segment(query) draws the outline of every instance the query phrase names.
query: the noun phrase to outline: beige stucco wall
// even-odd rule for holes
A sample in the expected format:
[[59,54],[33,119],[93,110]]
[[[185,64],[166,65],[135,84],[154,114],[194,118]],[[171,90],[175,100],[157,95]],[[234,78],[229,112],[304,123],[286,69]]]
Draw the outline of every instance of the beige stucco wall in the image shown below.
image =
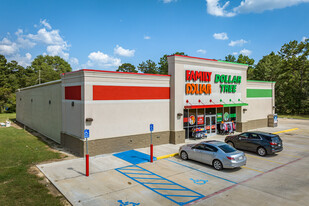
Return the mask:
[[[108,72],[88,71],[74,72],[76,73],[66,74],[63,78],[63,87],[70,86],[82,85],[82,101],[74,101],[76,106],[74,109],[71,105],[72,100],[63,100],[63,129],[64,133],[71,134],[78,137],[82,137],[84,129],[90,129],[90,140],[115,137],[144,134],[149,132],[149,124],[154,123],[154,132],[170,131],[169,107],[170,103],[170,99],[154,100],[93,100],[93,85],[133,86],[170,87],[170,76],[164,76],[146,75]],[[86,118],[92,118],[93,122],[86,122]]]
[[247,89],[272,89],[272,97],[261,97],[247,98],[247,103],[250,104],[246,107],[247,111],[243,113],[244,120],[247,121],[262,119],[266,119],[269,114],[274,114],[274,110],[273,106],[275,106],[275,96],[274,91],[275,83],[263,82],[254,82],[248,81],[247,84]]
[[[16,117],[17,121],[35,130],[49,138],[59,143],[60,143],[60,136],[62,120],[61,113],[61,81],[56,81],[21,89],[16,93]],[[48,102],[51,101],[51,104]]]
[[[236,103],[246,102],[246,80],[247,66],[245,65],[234,64],[223,62],[211,61],[203,59],[186,57],[178,56],[169,56],[168,59],[168,65],[169,71],[168,71],[171,76],[171,131],[178,131],[183,130],[183,116],[179,118],[177,115],[179,113],[183,114],[186,99],[190,98],[185,96],[185,70],[192,70],[199,71],[212,72],[211,79],[209,83],[212,87],[212,94],[208,95],[203,94],[198,96],[198,98],[192,98],[190,100],[191,104],[196,105],[201,105],[222,104],[219,99],[222,99],[226,104],[231,103]],[[215,74],[227,74],[241,76],[241,84],[237,85],[237,95],[233,94],[222,93],[218,93],[218,89],[219,85],[214,83]],[[244,121],[242,116],[238,116],[236,120],[240,122]],[[198,103],[198,99],[200,99],[202,103]],[[213,103],[210,103],[210,99],[212,99]],[[230,98],[234,102],[229,102]],[[239,111],[238,114],[242,114]],[[242,100],[239,102],[238,99]]]

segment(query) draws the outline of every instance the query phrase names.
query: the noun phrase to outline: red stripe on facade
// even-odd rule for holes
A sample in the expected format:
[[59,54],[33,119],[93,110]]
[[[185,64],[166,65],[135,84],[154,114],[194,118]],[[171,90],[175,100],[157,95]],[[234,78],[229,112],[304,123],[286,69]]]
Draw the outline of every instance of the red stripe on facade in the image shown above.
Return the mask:
[[185,106],[185,109],[192,109],[207,108],[212,108],[223,107],[223,105],[217,104],[215,105],[195,105]]
[[108,86],[94,85],[93,88],[93,100],[141,100],[162,99],[170,99],[170,88],[168,87],[149,87],[127,86]]
[[70,100],[81,100],[81,86],[69,86],[65,87],[65,99]]

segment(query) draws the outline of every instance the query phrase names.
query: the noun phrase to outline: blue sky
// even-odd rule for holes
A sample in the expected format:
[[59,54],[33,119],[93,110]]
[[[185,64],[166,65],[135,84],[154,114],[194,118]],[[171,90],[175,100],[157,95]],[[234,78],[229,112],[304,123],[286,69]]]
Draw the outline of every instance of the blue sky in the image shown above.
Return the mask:
[[112,70],[116,70],[121,63],[129,62],[136,66],[143,61],[150,59],[156,62],[165,54],[170,54],[178,51],[193,56],[215,59],[222,59],[229,54],[237,55],[242,53],[258,61],[272,51],[278,51],[284,43],[294,40],[301,41],[309,36],[309,0],[234,0],[230,2],[223,0],[98,0],[81,1],[77,0],[47,0],[43,1],[35,0],[22,1],[10,0],[1,0],[0,54],[4,54],[8,60],[16,60],[24,66],[30,65],[32,60],[39,54],[59,55],[68,61],[72,66],[74,70],[83,68]]

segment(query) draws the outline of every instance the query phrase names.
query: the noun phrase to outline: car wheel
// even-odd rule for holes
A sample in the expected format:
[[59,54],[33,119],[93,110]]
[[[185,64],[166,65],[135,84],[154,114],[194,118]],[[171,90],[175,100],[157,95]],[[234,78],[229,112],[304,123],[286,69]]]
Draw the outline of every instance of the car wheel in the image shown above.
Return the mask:
[[223,165],[222,165],[221,161],[217,160],[214,160],[213,163],[213,167],[217,170],[222,170],[223,169]]
[[180,157],[181,155],[181,159],[186,160],[188,160],[188,154],[184,151],[182,151]]
[[235,148],[234,143],[230,141],[229,141],[226,143]]
[[265,149],[266,148],[260,147],[257,149],[257,154],[261,156],[265,156],[267,153]]

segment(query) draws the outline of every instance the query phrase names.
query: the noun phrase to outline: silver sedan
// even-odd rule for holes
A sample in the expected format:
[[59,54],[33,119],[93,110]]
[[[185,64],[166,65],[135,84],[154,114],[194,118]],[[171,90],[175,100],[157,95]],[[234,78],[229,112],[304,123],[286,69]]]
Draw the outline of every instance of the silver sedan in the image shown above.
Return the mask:
[[240,167],[246,164],[247,159],[243,151],[239,151],[227,144],[223,142],[217,141],[206,141],[196,144],[191,144],[185,145],[180,147],[179,152],[180,157],[184,160],[190,159],[211,165],[217,170],[220,170],[224,168],[233,168]]

